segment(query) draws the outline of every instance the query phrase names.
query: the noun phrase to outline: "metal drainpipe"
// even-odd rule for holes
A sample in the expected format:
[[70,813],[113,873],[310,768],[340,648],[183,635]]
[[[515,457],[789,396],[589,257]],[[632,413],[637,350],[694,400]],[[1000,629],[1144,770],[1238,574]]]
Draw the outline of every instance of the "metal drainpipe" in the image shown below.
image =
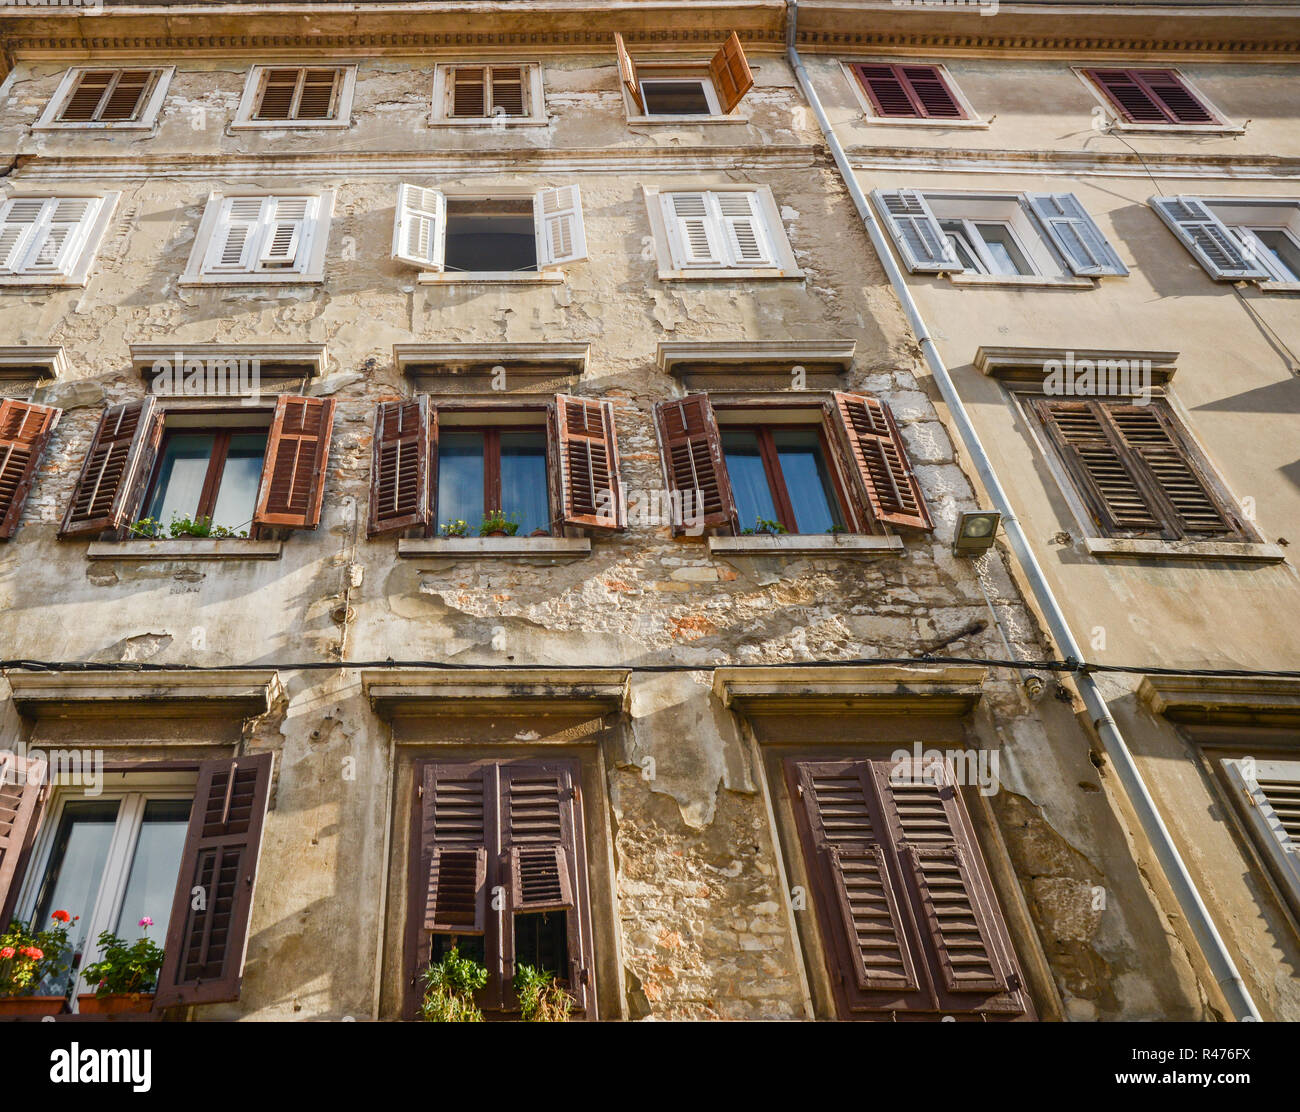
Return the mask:
[[[1001,517],[1005,535],[1044,614],[1050,630],[1064,656],[1081,662],[1084,658],[989,459],[868,202],[811,83],[795,45],[798,13],[798,0],[787,0],[786,52],[801,89],[814,114],[839,171],[907,317],[978,474]],[[1173,841],[1124,738],[1091,674],[1075,673],[1077,686],[1110,760],[1151,844],[1158,862],[1236,1019],[1259,1021],[1261,1017]]]

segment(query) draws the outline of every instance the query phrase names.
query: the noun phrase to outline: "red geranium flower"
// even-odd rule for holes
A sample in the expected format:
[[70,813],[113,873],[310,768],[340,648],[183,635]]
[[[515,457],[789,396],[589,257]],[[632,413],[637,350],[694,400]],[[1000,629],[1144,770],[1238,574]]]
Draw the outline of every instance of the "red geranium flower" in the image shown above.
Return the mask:
[[71,914],[64,910],[57,910],[52,914],[51,918],[60,922],[66,923],[71,921]]
[[0,959],[7,960],[13,958],[15,954],[15,949],[12,947],[0,948]]

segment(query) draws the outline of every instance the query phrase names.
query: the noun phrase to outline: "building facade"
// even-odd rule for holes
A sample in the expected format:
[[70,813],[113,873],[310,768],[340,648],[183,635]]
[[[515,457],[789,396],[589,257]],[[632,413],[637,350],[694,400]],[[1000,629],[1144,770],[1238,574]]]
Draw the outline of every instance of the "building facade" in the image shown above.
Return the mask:
[[[1086,48],[1032,4],[1017,15],[882,4],[386,5],[364,13],[256,5],[23,9],[0,17],[9,69],[0,92],[6,165],[0,214],[0,552],[7,759],[0,864],[3,913],[28,921],[71,910],[89,959],[96,934],[151,918],[168,951],[154,1005],[165,1018],[415,1018],[426,966],[455,948],[485,965],[484,1012],[511,1016],[520,965],[555,973],[585,1018],[1229,1019],[1235,1016],[1074,691],[1030,587],[1005,548],[954,552],[961,515],[990,505],[831,147],[844,148],[1006,486],[1091,661],[1141,668],[1104,678],[1117,717],[1261,1016],[1295,1019],[1294,679],[1147,675],[1152,669],[1294,670],[1296,576],[1283,541],[1295,516],[1295,293],[1294,23],[1249,12],[1167,26],[1123,11]],[[1122,360],[1126,393],[1079,394],[1083,361]],[[823,130],[786,47],[791,34],[832,129]],[[1080,455],[1064,424],[1094,421]],[[1109,104],[1135,126],[1093,126]]]

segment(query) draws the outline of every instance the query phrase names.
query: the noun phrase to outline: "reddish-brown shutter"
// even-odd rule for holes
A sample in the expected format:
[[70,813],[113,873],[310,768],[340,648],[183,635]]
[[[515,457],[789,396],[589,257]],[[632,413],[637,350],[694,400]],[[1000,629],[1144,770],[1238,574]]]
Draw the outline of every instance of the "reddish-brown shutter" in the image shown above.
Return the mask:
[[163,431],[163,420],[152,395],[141,400],[112,406],[104,412],[97,428],[61,528],[60,535],[65,537],[100,533],[105,530],[121,528],[133,515],[143,495]]
[[958,119],[965,118],[965,113],[936,65],[858,64],[854,68],[877,113],[882,117]]
[[485,789],[485,767],[480,764],[429,763],[424,766],[421,797],[421,849],[425,882],[422,925],[424,931],[455,934],[484,934],[486,926],[485,898],[487,887],[488,829],[495,821],[495,807],[491,791]]
[[430,408],[427,396],[422,395],[411,399],[378,402],[374,423],[370,504],[368,535],[372,536],[405,530],[414,526],[427,526],[431,518],[429,465],[430,459]]
[[154,1007],[237,1001],[240,992],[263,825],[268,802],[273,759],[269,753],[202,762],[185,842]]
[[292,118],[293,100],[297,87],[300,70],[295,68],[275,68],[265,71],[259,103],[253,119],[286,120]]
[[612,402],[558,394],[551,412],[552,434],[558,466],[561,514],[566,525],[618,529],[626,528],[626,515],[622,491]]
[[635,65],[628,52],[621,34],[615,31],[614,36],[615,46],[617,54],[620,78],[638,112],[644,114],[645,108]]
[[254,523],[258,525],[314,528],[319,524],[335,403],[333,399],[281,395],[278,399],[267,447]]
[[733,31],[727,40],[710,61],[709,70],[719,101],[722,114],[728,114],[741,102],[748,91],[753,87],[754,79],[738,35]]
[[9,399],[0,402],[0,539],[9,539],[16,532],[25,502],[38,470],[45,449],[62,412],[60,409]]
[[[721,446],[721,440],[711,404],[706,393],[690,394],[684,399],[661,402],[656,405],[656,416],[663,454],[668,490],[695,499],[693,508],[683,507],[682,518],[687,519],[702,512],[702,522],[705,527],[729,527],[736,530],[736,511]],[[683,522],[674,521],[674,533],[683,532]]]
[[116,71],[110,70],[84,71],[77,79],[73,90],[60,113],[59,118],[61,122],[79,123],[94,121],[98,107],[114,77]]
[[137,119],[143,110],[145,98],[153,83],[154,70],[123,70],[99,115],[99,120],[109,122],[125,122]]
[[1129,123],[1174,123],[1195,124],[1216,122],[1215,116],[1186,85],[1175,71],[1166,69],[1151,70],[1133,69],[1092,69],[1085,71],[1107,95]]
[[895,526],[930,531],[933,526],[923,494],[908,457],[903,440],[888,406],[880,400],[862,395],[835,392],[835,413],[871,514],[879,521]]
[[295,118],[303,120],[322,120],[333,119],[336,115],[336,97],[342,74],[340,70],[333,68],[320,69],[310,68],[303,73],[302,89]]
[[7,923],[18,881],[17,868],[29,836],[34,828],[38,805],[43,790],[47,766],[43,760],[30,759],[9,751],[0,751],[0,913],[6,913],[0,921]]

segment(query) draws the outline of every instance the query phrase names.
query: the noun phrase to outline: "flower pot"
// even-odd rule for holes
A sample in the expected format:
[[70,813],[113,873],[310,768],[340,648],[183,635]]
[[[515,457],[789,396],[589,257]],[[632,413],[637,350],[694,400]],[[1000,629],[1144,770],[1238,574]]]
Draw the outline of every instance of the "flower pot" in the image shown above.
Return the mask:
[[21,997],[0,997],[0,1016],[29,1016],[36,1017],[59,1014],[63,1009],[65,998],[61,996],[25,996]]
[[152,1010],[154,997],[154,993],[120,993],[101,996],[93,994],[78,994],[78,1011],[84,1015],[112,1015],[126,1013],[146,1013]]
[[531,537],[550,537],[551,533],[547,530],[539,528],[528,535]]
[[494,530],[487,534],[488,537],[497,538],[509,536],[504,530]]

